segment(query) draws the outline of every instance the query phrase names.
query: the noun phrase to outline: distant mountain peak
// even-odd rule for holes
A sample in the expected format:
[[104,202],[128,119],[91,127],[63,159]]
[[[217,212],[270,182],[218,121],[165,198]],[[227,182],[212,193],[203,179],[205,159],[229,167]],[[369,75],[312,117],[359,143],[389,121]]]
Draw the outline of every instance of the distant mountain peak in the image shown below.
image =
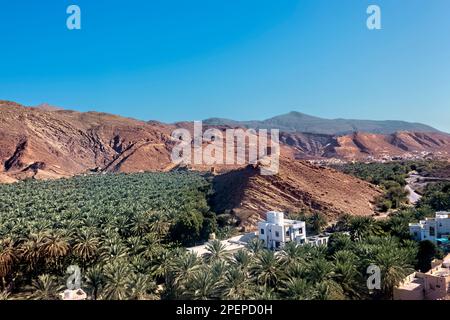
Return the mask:
[[63,110],[63,108],[58,107],[51,105],[47,103],[42,103],[38,105],[34,107],[35,108],[46,111],[54,111]]
[[240,121],[215,118],[211,118],[204,121],[207,125],[228,125],[239,126],[258,129],[279,129],[280,131],[336,135],[344,135],[355,132],[361,132],[383,134],[391,134],[399,131],[418,132],[440,132],[439,130],[427,125],[419,123],[413,123],[404,121],[388,120],[384,121],[370,120],[345,119],[341,118],[337,119],[327,119],[309,115],[298,111],[291,111],[291,112],[260,121]]

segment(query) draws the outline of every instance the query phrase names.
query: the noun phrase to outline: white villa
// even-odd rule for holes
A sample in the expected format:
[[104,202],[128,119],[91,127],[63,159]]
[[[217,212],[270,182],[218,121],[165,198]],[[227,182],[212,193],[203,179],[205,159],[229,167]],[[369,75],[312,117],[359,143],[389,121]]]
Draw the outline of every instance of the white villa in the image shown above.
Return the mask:
[[450,233],[450,212],[437,212],[434,218],[427,218],[424,220],[422,220],[418,223],[409,223],[409,229],[415,240],[420,241],[425,240],[429,240],[435,243],[448,242],[449,237]]
[[[280,212],[271,211],[266,214],[266,221],[262,221],[258,223],[258,231],[239,235],[222,241],[221,242],[225,249],[225,251],[231,252],[235,252],[241,249],[245,249],[250,241],[255,238],[259,238],[264,244],[266,248],[273,250],[281,249],[288,242],[294,241],[300,245],[307,244],[316,246],[327,245],[329,237],[329,234],[316,235],[307,237],[306,232],[306,223],[303,221],[292,220],[284,218],[284,213]],[[201,256],[207,252],[208,243],[193,247],[187,248],[188,251],[195,253]]]
[[328,235],[320,235],[308,237],[306,235],[306,223],[303,221],[284,219],[284,212],[269,211],[267,215],[266,221],[262,221],[258,223],[258,236],[267,248],[274,250],[281,248],[288,242],[293,241],[299,244],[326,245],[328,241]]

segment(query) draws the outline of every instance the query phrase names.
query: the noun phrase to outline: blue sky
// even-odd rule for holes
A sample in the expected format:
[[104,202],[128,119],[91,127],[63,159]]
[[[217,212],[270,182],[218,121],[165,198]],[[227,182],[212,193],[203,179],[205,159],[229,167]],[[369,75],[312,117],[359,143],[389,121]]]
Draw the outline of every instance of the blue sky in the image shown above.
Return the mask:
[[[114,113],[146,120],[153,119],[167,122],[204,119],[210,117],[224,117],[243,120],[262,119],[294,110],[329,118],[394,119],[423,122],[450,132],[450,1],[446,0],[238,0],[131,0],[125,1],[103,0],[86,0],[10,1],[2,0],[0,7],[0,99],[12,100],[28,105],[35,105],[44,102],[82,111],[94,110]],[[366,9],[369,4],[378,4],[382,11],[382,30],[372,32],[366,28]],[[66,28],[66,7],[71,4],[80,5],[82,12],[82,30],[71,31]]]

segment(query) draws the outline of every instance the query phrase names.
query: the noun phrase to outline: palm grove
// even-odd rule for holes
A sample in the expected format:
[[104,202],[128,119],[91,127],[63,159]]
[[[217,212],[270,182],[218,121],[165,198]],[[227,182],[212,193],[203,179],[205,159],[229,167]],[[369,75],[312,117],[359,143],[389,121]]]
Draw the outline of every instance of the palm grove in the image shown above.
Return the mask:
[[[390,298],[394,286],[415,268],[427,269],[432,258],[441,254],[432,244],[418,244],[409,239],[408,223],[431,213],[429,206],[399,211],[388,220],[376,221],[372,218],[344,216],[331,227],[336,231],[327,247],[297,246],[289,244],[278,253],[265,250],[260,242],[252,241],[247,249],[232,253],[227,252],[219,241],[210,242],[206,255],[199,257],[183,248],[204,241],[214,231],[225,238],[233,229],[233,223],[211,212],[207,200],[212,191],[207,177],[198,173],[151,173],[77,177],[54,181],[27,181],[16,184],[0,186],[0,299],[57,299],[57,295],[65,288],[68,265],[79,265],[83,275],[82,285],[91,299],[375,299]],[[379,266],[382,274],[381,290],[368,291],[366,268],[372,264]],[[310,216],[313,229],[321,228],[319,213]]]

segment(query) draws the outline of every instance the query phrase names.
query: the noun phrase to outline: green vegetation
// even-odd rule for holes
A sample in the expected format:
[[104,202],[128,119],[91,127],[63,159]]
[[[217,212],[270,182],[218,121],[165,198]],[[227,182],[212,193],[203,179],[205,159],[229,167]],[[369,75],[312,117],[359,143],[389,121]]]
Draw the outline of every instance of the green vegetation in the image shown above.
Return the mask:
[[423,196],[420,201],[419,206],[423,207],[426,206],[430,207],[436,211],[450,211],[450,182],[443,182],[441,183],[432,183],[428,185],[425,189]]
[[389,211],[391,209],[399,209],[403,203],[407,202],[407,198],[408,194],[404,187],[405,187],[408,173],[417,168],[417,163],[413,162],[392,162],[388,163],[354,163],[336,166],[334,167],[343,172],[357,177],[379,186],[385,191],[383,196],[377,200],[377,205],[380,211],[385,212]]
[[[226,252],[219,241],[210,242],[206,255],[200,257],[186,251],[184,247],[204,242],[212,232],[225,236],[231,233],[236,221],[229,213],[217,216],[208,207],[211,185],[207,178],[195,172],[98,175],[51,181],[27,181],[9,185],[0,185],[0,299],[56,299],[65,286],[68,275],[66,269],[73,264],[79,266],[83,275],[82,287],[92,299],[389,299],[392,295],[393,287],[414,269],[425,271],[429,269],[432,258],[442,257],[442,252],[431,242],[416,243],[410,239],[408,224],[432,215],[436,209],[448,208],[449,184],[430,184],[417,210],[413,208],[398,210],[387,219],[378,220],[368,217],[344,216],[332,226],[334,232],[328,245],[321,247],[288,245],[277,253],[264,249],[259,241],[250,242],[247,249],[232,253]],[[386,172],[379,166],[367,166],[354,166],[354,170],[368,179],[370,168],[375,168],[371,179],[379,179],[380,184],[387,186],[391,183],[402,185],[400,177],[411,168],[392,166]],[[329,222],[322,212],[296,214],[290,218],[305,219],[310,233],[321,233]],[[367,267],[373,264],[381,268],[382,289],[369,291],[367,287]]]
[[[169,267],[165,276],[168,281],[162,294],[162,298],[179,299],[296,299],[300,300],[323,299],[391,299],[394,286],[411,273],[416,265],[425,263],[434,255],[425,250],[419,256],[419,244],[409,239],[409,234],[400,238],[389,223],[382,223],[368,217],[353,217],[345,216],[335,226],[337,232],[332,235],[328,246],[317,247],[308,245],[300,246],[290,242],[278,253],[264,249],[262,243],[256,239],[248,245],[248,250],[241,250],[232,254],[226,251],[223,245],[217,241],[208,244],[208,251],[202,258],[188,252],[173,254],[168,261]],[[379,266],[381,271],[382,289],[370,291],[367,287],[367,267],[373,264]]]
[[108,299],[152,297],[156,280],[164,265],[168,252],[178,245],[191,245],[205,240],[217,228],[214,214],[210,210],[207,204],[207,197],[210,191],[210,183],[201,175],[193,173],[147,173],[143,174],[90,176],[52,181],[29,181],[8,185],[0,185],[0,291],[12,291],[13,295],[39,299],[53,298],[67,277],[65,271],[69,265],[78,265],[82,268],[89,291],[94,297]]

